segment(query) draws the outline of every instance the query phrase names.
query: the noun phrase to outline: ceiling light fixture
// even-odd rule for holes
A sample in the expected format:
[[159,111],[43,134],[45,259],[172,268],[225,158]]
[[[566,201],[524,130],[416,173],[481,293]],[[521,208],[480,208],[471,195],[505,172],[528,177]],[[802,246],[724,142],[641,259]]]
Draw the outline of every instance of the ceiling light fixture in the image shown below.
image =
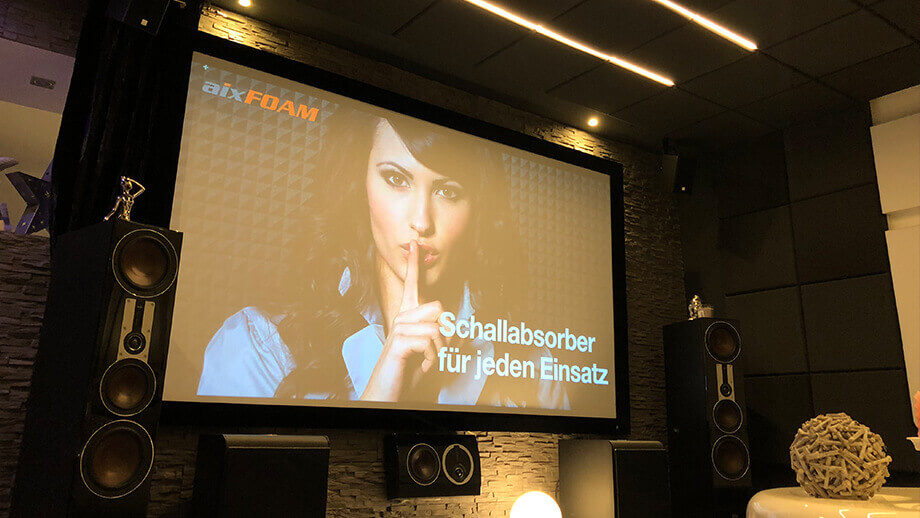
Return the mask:
[[250,7],[251,5],[251,0],[239,0],[239,4],[244,7]]
[[464,0],[469,3],[492,13],[516,24],[580,51],[591,55],[667,86],[673,86],[674,82],[670,79],[615,56],[606,54],[577,41],[571,39],[552,30],[523,18],[502,8],[483,0]]
[[597,118],[593,117],[592,117],[587,122],[589,126],[594,127],[598,126],[599,122]]
[[692,21],[734,43],[751,51],[757,50],[757,45],[753,42],[723,27],[700,15],[669,0],[653,0],[656,2],[682,15]]

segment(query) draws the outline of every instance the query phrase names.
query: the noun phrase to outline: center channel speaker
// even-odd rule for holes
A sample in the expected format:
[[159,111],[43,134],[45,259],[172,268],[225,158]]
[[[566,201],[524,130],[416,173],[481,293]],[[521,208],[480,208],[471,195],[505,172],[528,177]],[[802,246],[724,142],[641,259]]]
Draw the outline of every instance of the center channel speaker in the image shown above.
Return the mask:
[[726,518],[743,517],[751,486],[750,462],[741,361],[742,341],[738,322],[732,319],[699,318],[664,326],[665,364],[672,501],[675,511],[680,510],[680,516]]
[[427,435],[415,434],[396,434],[384,436],[385,451],[384,456],[388,498],[480,495],[481,479],[480,461],[476,437],[471,435],[431,434]]
[[154,441],[158,422],[181,243],[180,233],[122,220],[113,220],[61,235],[52,251],[51,279],[28,404],[22,447],[12,501],[12,517],[76,516],[145,517],[154,455]]

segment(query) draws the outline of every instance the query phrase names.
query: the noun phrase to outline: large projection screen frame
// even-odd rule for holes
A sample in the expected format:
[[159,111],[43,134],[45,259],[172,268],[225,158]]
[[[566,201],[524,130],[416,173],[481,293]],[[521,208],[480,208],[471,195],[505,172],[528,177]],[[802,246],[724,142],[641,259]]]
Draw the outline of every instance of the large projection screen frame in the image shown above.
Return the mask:
[[488,123],[275,55],[198,32],[194,51],[271,74],[452,129],[609,176],[612,258],[614,363],[616,418],[607,418],[491,412],[434,411],[390,409],[326,407],[267,404],[163,401],[163,423],[179,425],[229,426],[258,428],[287,427],[381,429],[431,431],[458,430],[490,430],[585,433],[624,436],[629,434],[629,388],[626,303],[624,218],[622,165]]

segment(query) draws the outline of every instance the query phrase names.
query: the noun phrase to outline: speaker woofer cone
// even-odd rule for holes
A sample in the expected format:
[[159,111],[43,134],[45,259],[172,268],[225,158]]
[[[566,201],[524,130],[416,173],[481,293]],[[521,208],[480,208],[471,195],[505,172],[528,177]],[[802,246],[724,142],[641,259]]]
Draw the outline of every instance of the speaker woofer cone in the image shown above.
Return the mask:
[[718,475],[727,480],[732,481],[741,479],[748,472],[750,459],[749,453],[745,445],[741,440],[734,436],[723,436],[716,441],[712,449],[712,463]]
[[144,428],[132,421],[118,420],[109,423],[95,431],[85,445],[80,456],[80,469],[82,481],[89,491],[102,498],[111,499],[123,497],[137,489],[147,478],[153,465],[154,449],[151,437]]
[[413,446],[409,451],[407,455],[407,471],[411,479],[417,484],[423,486],[428,486],[435,482],[440,473],[441,467],[440,459],[433,447],[425,443],[420,443]]
[[149,298],[158,296],[171,287],[175,281],[178,269],[178,256],[172,244],[161,234],[152,230],[140,229],[126,234],[118,243],[112,256],[113,268],[116,279],[123,289],[135,296]]
[[720,430],[725,433],[733,433],[739,430],[743,421],[742,411],[740,407],[735,401],[724,399],[718,402],[713,409],[713,421]]
[[741,338],[738,332],[730,323],[720,321],[712,324],[707,328],[705,335],[705,346],[709,354],[717,361],[723,363],[729,363],[735,360],[740,353]]
[[149,365],[142,361],[135,359],[124,359],[116,362],[108,367],[102,377],[100,385],[100,398],[103,405],[109,412],[122,417],[127,417],[135,415],[146,409],[153,400],[156,390],[156,377]]

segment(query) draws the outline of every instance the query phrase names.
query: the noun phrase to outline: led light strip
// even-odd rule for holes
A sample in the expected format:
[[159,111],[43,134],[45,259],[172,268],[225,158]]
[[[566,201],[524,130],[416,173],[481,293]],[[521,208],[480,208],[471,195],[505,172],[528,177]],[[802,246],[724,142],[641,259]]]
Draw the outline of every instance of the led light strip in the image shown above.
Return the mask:
[[673,86],[674,82],[670,79],[615,56],[607,54],[555,32],[549,29],[482,0],[464,0],[469,3],[492,13],[516,24],[580,51],[586,53],[667,86]]
[[740,46],[752,51],[757,50],[757,45],[753,42],[719,25],[704,17],[669,0],[653,0],[656,2],[682,15],[692,21]]

